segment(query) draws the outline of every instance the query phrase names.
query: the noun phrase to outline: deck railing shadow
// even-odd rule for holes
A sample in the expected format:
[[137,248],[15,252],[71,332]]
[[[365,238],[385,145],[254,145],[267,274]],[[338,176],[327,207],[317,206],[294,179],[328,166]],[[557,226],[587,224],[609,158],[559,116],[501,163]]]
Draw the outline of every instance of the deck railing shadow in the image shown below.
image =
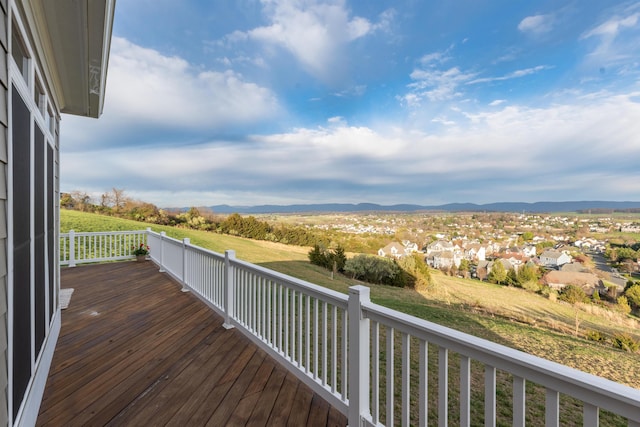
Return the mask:
[[[560,425],[561,405],[567,397],[582,403],[582,425],[599,426],[601,409],[627,420],[629,426],[640,427],[640,390],[598,377],[372,303],[366,286],[352,286],[347,295],[237,259],[233,250],[220,254],[191,244],[189,239],[179,240],[148,230],[130,233],[151,246],[150,259],[181,283],[185,291],[190,291],[225,318],[225,327],[238,329],[347,417],[350,425],[429,425],[436,420],[439,426],[455,420],[462,425],[475,425],[480,418],[487,425],[494,425],[499,418],[498,409],[505,405],[499,379],[508,375],[511,424],[521,426],[531,422],[527,405],[533,389],[543,396],[544,408],[540,425]],[[455,361],[456,385],[450,384],[450,361]],[[70,235],[62,235],[62,244],[69,245]]]

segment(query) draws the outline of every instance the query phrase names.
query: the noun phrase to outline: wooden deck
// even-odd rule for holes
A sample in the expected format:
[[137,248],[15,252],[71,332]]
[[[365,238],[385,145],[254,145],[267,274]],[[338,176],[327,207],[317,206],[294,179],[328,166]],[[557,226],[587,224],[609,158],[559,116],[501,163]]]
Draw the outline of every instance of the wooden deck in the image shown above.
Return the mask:
[[62,326],[38,419],[37,425],[70,426],[132,425],[157,426],[289,425],[345,426],[347,419],[235,329],[227,330],[222,327],[223,319],[190,293],[182,293],[179,285],[168,276],[157,271],[157,266],[149,261],[144,263],[124,262],[62,269],[61,288],[75,288],[69,308],[62,311]]

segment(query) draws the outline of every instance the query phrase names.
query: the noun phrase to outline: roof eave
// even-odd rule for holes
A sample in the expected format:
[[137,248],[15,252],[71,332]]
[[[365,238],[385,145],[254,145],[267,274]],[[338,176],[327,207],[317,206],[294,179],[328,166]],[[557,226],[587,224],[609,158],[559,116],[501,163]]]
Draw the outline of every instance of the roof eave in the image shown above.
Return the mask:
[[50,70],[50,83],[60,111],[65,113],[96,118],[102,114],[115,6],[115,0],[58,0],[54,2],[43,0],[28,0],[40,39],[41,55],[47,63],[46,69]]

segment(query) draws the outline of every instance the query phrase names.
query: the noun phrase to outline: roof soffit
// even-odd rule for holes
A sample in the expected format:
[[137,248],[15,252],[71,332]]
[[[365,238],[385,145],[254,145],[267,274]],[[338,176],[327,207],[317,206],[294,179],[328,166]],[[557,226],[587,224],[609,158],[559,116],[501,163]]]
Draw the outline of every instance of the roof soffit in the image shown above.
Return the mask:
[[25,15],[33,35],[33,41],[42,70],[45,75],[49,89],[56,98],[60,111],[81,116],[98,117],[102,112],[115,4],[115,0],[25,0],[23,3]]

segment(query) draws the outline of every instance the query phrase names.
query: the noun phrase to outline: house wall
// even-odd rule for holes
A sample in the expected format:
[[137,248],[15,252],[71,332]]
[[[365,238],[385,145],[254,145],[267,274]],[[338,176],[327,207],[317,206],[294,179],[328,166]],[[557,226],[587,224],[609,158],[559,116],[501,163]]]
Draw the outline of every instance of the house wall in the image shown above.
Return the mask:
[[9,424],[8,393],[8,321],[7,317],[8,281],[7,275],[8,267],[8,242],[7,205],[8,185],[7,180],[8,168],[8,74],[9,36],[8,32],[9,26],[9,17],[7,0],[0,0],[0,45],[2,49],[0,53],[0,112],[0,163],[0,213],[2,220],[0,224],[0,231],[1,235],[0,244],[0,338],[0,425],[5,426]]
[[0,343],[4,345],[4,360],[0,360],[0,369],[4,372],[2,416],[0,425],[34,425],[36,420],[60,327],[60,311],[58,303],[59,278],[58,253],[58,166],[59,162],[58,143],[59,103],[52,95],[46,64],[35,47],[42,42],[37,38],[43,33],[32,28],[24,14],[24,4],[20,1],[0,0],[3,4],[4,54],[2,58],[3,79],[0,86],[2,93],[0,97],[0,164],[4,169],[0,184],[0,239],[4,238],[0,251],[0,264],[4,264],[0,278],[4,287],[2,306],[5,322]]
[[7,199],[8,189],[7,182],[8,156],[7,138],[8,116],[8,71],[7,62],[9,49],[8,42],[8,15],[7,0],[0,0],[0,136],[0,426],[6,426],[8,422],[8,373],[7,352],[8,348],[7,295],[7,266],[8,262],[7,253],[7,238],[8,234],[7,215]]

